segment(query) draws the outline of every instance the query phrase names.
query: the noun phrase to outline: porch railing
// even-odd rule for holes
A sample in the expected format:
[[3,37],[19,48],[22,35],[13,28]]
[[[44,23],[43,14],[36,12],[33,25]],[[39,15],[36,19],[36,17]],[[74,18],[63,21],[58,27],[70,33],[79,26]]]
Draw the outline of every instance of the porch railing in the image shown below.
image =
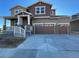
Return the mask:
[[14,36],[22,37],[26,37],[26,30],[20,27],[16,26],[14,26]]
[[6,30],[3,30],[0,32],[9,34],[10,33],[16,37],[24,37],[25,39],[26,35],[31,35],[32,31],[32,26],[24,26],[24,28],[23,28],[20,26],[12,26],[10,27],[6,27]]

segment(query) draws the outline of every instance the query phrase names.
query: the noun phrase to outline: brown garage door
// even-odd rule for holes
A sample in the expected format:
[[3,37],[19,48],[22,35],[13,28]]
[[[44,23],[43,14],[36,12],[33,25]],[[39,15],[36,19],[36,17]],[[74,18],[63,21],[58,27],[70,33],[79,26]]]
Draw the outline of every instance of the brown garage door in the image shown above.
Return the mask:
[[58,24],[57,27],[57,33],[60,34],[68,34],[69,32],[69,28],[68,24]]
[[45,24],[43,23],[39,24],[35,24],[34,27],[34,33],[37,34],[53,34],[55,30],[55,24],[52,24],[48,23],[50,24],[46,23]]

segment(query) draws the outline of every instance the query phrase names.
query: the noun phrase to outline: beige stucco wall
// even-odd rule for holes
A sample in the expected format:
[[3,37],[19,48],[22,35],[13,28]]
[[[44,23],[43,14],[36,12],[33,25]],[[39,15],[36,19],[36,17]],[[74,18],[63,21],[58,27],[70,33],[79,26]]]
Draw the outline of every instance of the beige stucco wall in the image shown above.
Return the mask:
[[63,17],[65,18],[62,17],[60,18],[53,18],[49,19],[51,18],[45,18],[47,19],[43,18],[39,19],[38,18],[33,20],[33,23],[70,23],[70,18]]

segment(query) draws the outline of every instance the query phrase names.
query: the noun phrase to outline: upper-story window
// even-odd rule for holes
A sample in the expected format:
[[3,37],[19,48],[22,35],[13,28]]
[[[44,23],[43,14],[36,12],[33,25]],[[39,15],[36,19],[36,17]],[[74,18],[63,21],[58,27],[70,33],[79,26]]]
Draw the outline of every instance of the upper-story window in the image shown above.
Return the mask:
[[35,14],[37,15],[41,14],[45,14],[45,6],[38,6],[36,7],[35,8]]
[[22,9],[16,9],[15,12],[15,14],[17,14],[23,11]]

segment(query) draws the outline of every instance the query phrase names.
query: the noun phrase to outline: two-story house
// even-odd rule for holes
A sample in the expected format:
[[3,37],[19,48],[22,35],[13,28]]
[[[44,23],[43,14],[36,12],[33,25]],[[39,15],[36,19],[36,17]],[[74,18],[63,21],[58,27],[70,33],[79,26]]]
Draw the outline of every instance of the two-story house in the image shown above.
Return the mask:
[[70,29],[69,27],[70,25],[70,17],[68,16],[60,15],[56,15],[56,10],[55,9],[51,9],[54,7],[50,4],[45,2],[40,1],[36,3],[35,3],[32,5],[27,7],[23,7],[19,5],[17,5],[14,7],[10,9],[11,15],[12,16],[5,16],[4,19],[4,23],[3,28],[5,31],[6,27],[6,21],[8,18],[11,22],[11,27],[13,28],[15,26],[20,26],[25,29],[25,25],[27,27],[28,26],[32,26],[33,29],[32,30],[33,33],[38,34],[65,34],[69,33]]

